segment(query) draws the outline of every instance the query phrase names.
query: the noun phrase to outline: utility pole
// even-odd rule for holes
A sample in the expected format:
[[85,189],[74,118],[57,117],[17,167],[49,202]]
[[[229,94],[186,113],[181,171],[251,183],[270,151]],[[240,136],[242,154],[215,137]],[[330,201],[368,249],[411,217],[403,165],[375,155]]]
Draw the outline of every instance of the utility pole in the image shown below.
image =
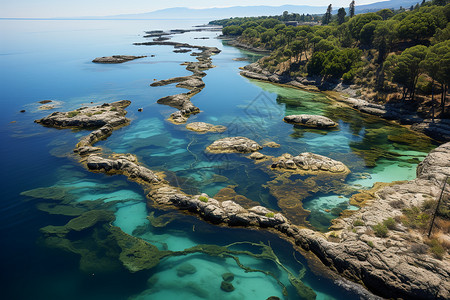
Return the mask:
[[446,186],[447,182],[449,178],[449,176],[447,176],[444,182],[436,208],[434,213],[433,216],[430,227],[428,234],[428,238],[430,237],[433,227],[435,218],[439,208],[441,200],[442,200]]

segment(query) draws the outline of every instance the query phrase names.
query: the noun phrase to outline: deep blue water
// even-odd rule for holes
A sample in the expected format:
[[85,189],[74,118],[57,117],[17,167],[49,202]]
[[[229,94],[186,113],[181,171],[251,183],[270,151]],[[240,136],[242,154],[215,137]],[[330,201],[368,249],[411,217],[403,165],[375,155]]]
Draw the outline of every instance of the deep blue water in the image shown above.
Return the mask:
[[[131,124],[118,130],[107,140],[98,144],[114,152],[136,154],[141,162],[152,169],[172,174],[182,188],[191,192],[207,192],[211,197],[224,187],[233,186],[236,192],[273,209],[282,210],[266,185],[275,176],[241,155],[205,155],[204,148],[219,137],[243,135],[260,142],[273,141],[281,144],[281,148],[265,148],[261,153],[277,156],[287,152],[294,155],[307,151],[329,156],[347,163],[352,172],[345,183],[354,188],[369,187],[376,181],[390,181],[414,178],[415,166],[433,146],[431,142],[419,146],[409,143],[389,142],[388,137],[409,134],[407,130],[384,121],[362,115],[352,110],[339,107],[325,96],[248,80],[239,75],[239,68],[248,63],[232,59],[239,57],[256,58],[251,54],[222,44],[216,37],[218,32],[199,32],[176,35],[171,40],[218,47],[224,51],[212,59],[216,68],[208,70],[203,91],[191,99],[203,112],[189,119],[229,126],[226,133],[199,135],[164,120],[175,110],[155,103],[158,98],[183,91],[173,86],[149,87],[152,80],[191,74],[180,63],[195,59],[188,54],[175,54],[169,46],[132,46],[133,42],[141,42],[145,30],[187,28],[205,21],[34,21],[0,20],[0,80],[1,88],[0,134],[3,196],[0,202],[1,276],[3,299],[127,299],[134,296],[138,299],[169,299],[176,296],[180,299],[220,298],[261,299],[274,295],[282,297],[280,288],[273,279],[261,274],[245,273],[230,260],[224,261],[202,255],[166,259],[153,270],[131,274],[123,269],[91,274],[79,270],[79,256],[57,249],[44,247],[39,229],[48,225],[63,225],[73,217],[49,214],[36,208],[50,200],[23,196],[21,192],[43,187],[52,187],[66,191],[74,202],[90,200],[117,201],[115,225],[131,235],[137,227],[149,224],[146,216],[152,212],[156,215],[167,213],[147,206],[142,188],[122,177],[88,173],[70,154],[75,144],[86,132],[46,128],[32,122],[52,112],[39,110],[39,101],[51,99],[60,111],[72,110],[90,102],[97,104],[125,99],[133,101],[128,110]],[[181,250],[199,244],[226,245],[237,241],[269,242],[281,261],[295,273],[301,268],[293,256],[294,250],[291,245],[271,234],[265,232],[217,227],[176,212],[178,217],[165,228],[150,227],[138,236],[170,250]],[[314,212],[306,225],[325,230],[333,216],[329,211],[338,206],[347,208],[349,195],[319,192],[303,199],[303,207]],[[324,114],[339,122],[339,130],[327,132],[292,127],[282,122],[284,115],[294,113]],[[308,270],[303,281],[316,291],[319,299],[357,299],[356,295],[347,292],[329,280]],[[95,57],[115,54],[146,55],[150,57],[118,65],[101,65],[90,63]],[[235,291],[227,295],[219,289],[220,281],[210,279],[230,270],[236,274]],[[242,258],[248,265],[271,270],[279,275],[284,284],[289,285],[286,275],[269,262]],[[198,270],[192,277],[177,277],[173,268],[187,261],[196,266]],[[354,149],[363,149],[365,155],[383,153],[373,165]],[[158,282],[150,291],[147,279],[158,276]],[[295,257],[306,265],[305,259],[297,252]],[[290,299],[295,299],[295,293],[290,286]],[[136,111],[139,107],[145,108],[141,114]]]

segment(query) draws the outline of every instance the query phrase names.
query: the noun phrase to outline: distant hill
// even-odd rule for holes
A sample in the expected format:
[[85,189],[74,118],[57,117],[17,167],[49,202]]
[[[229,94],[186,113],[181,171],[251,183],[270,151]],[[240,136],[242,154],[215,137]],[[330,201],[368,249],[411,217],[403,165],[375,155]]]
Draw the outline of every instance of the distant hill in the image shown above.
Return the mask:
[[[210,19],[208,20],[235,17],[256,16],[281,15],[285,10],[291,13],[308,14],[324,14],[328,6],[289,5],[282,6],[238,6],[223,8],[194,9],[183,7],[170,8],[141,14],[129,14],[101,17],[88,17],[84,19],[92,18],[99,19]],[[397,9],[401,6],[407,8],[421,2],[421,0],[390,0],[364,5],[356,5],[355,12],[362,13],[379,10],[385,8],[393,8]],[[339,6],[333,8],[336,12]]]

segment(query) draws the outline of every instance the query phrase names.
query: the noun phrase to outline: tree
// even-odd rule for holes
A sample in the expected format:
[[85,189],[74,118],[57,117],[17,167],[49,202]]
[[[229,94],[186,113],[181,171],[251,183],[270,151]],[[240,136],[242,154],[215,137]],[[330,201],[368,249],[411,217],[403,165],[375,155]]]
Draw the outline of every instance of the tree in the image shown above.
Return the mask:
[[450,83],[450,39],[430,47],[425,59],[421,62],[420,66],[432,79],[432,88],[433,92],[432,97],[434,97],[434,84],[436,80],[441,86],[441,110],[444,114],[445,104],[446,92]]
[[378,15],[374,13],[367,13],[365,14],[360,14],[351,19],[348,23],[349,29],[351,33],[353,38],[358,39],[360,38],[360,33],[363,27],[367,24],[373,21],[379,20],[383,19]]
[[327,9],[327,10],[322,19],[322,24],[324,24],[325,25],[330,23],[331,19],[332,4],[330,4]]
[[345,21],[346,12],[344,8],[342,7],[338,10],[337,19],[339,25],[340,25],[344,23]]
[[353,17],[355,14],[355,1],[353,0],[352,1],[349,6],[349,12],[350,18],[354,18]]
[[394,20],[387,20],[389,21],[379,22],[376,27],[373,36],[373,40],[372,44],[378,51],[378,63],[383,63],[386,58],[386,56],[390,51],[393,43],[396,38],[396,33],[395,29],[398,22]]
[[381,10],[376,12],[376,14],[377,14],[382,17],[383,20],[386,20],[394,15],[395,14],[391,11],[393,10],[387,9],[383,9]]
[[418,42],[425,39],[433,36],[437,28],[437,24],[435,16],[429,13],[418,12],[409,15],[399,22],[398,33],[401,38],[410,39]]
[[373,21],[364,25],[360,32],[360,39],[361,43],[366,45],[371,46],[372,44],[373,39],[374,35],[374,32],[377,26],[381,21],[376,20],[378,21]]
[[383,68],[388,71],[392,81],[403,87],[403,92],[402,99],[406,99],[408,95],[410,99],[414,99],[417,80],[422,69],[421,67],[421,63],[425,58],[427,54],[427,47],[419,45],[408,48],[399,55],[391,55],[386,61]]

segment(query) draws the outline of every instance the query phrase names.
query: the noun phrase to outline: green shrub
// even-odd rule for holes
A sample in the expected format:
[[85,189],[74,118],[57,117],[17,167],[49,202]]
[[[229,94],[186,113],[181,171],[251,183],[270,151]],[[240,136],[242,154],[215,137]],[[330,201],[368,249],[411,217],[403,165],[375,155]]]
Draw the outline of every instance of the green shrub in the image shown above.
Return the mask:
[[437,239],[432,239],[429,244],[431,253],[437,258],[441,260],[443,259],[445,253],[445,249],[443,247],[439,242]]
[[199,200],[206,203],[208,202],[209,198],[205,196],[199,196],[198,199]]
[[112,111],[117,111],[117,108],[115,107],[113,107],[109,110]]
[[368,241],[367,244],[372,248],[374,248],[374,245],[372,241]]
[[273,212],[269,212],[264,215],[269,218],[273,218],[274,217],[274,213]]
[[395,229],[396,225],[396,223],[394,219],[393,218],[389,218],[383,221],[383,225],[385,225],[388,229],[393,230],[391,229]]
[[403,212],[404,215],[402,219],[403,224],[408,227],[415,229],[425,229],[429,226],[429,222],[431,217],[428,213],[424,212],[422,212],[420,208],[413,206],[414,207],[404,209]]
[[358,226],[364,226],[364,224],[365,224],[362,220],[358,219],[353,222],[353,226],[357,227]]
[[74,117],[80,113],[79,111],[71,111],[67,113],[68,117],[70,118]]
[[374,234],[378,237],[383,237],[381,238],[387,237],[388,229],[383,223],[379,223],[376,225],[372,226],[373,231],[374,229]]
[[94,113],[94,115],[98,115],[103,113],[103,111],[98,111]]

